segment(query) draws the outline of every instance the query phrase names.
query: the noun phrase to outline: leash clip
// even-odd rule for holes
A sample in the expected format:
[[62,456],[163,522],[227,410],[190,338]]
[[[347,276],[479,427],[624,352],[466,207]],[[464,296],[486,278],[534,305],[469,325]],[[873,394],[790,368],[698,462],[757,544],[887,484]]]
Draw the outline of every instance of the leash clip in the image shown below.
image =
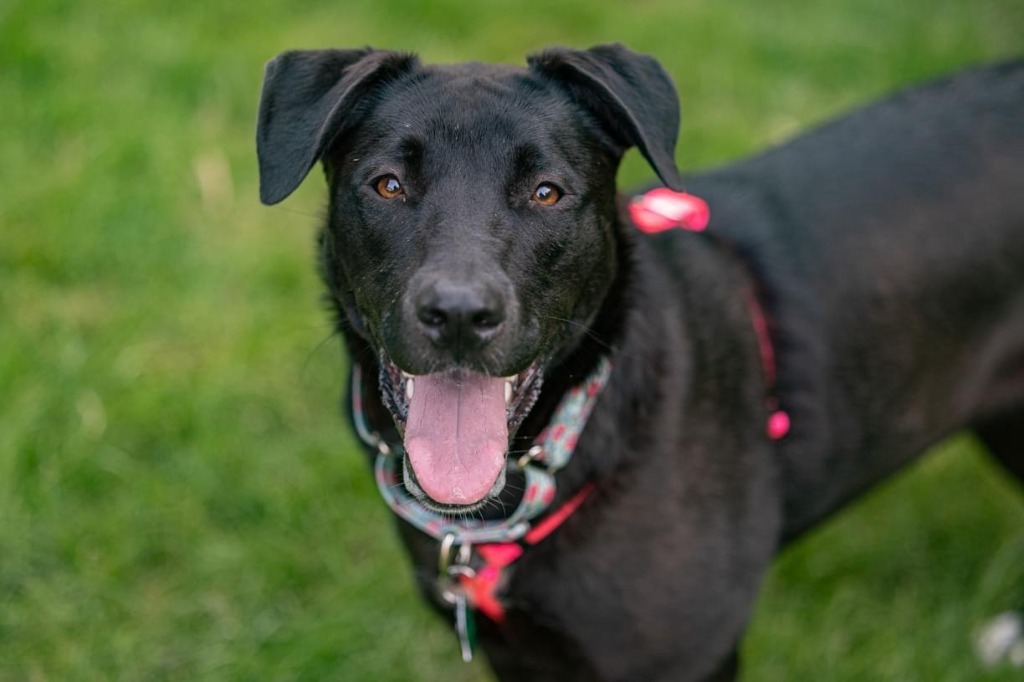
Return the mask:
[[459,577],[473,578],[477,572],[470,565],[472,550],[472,543],[462,543],[455,549],[457,535],[453,532],[447,532],[441,540],[438,557],[438,568],[437,584],[439,596],[447,604],[457,607],[460,595],[464,597],[464,593],[458,581]]
[[446,532],[441,541],[438,556],[438,591],[442,600],[453,607],[455,618],[455,629],[459,640],[461,656],[464,662],[471,662],[473,658],[473,651],[475,644],[475,622],[474,615],[465,590],[460,583],[460,578],[474,578],[477,572],[469,564],[472,554],[472,544],[467,542],[460,543],[456,549],[457,535],[453,532]]

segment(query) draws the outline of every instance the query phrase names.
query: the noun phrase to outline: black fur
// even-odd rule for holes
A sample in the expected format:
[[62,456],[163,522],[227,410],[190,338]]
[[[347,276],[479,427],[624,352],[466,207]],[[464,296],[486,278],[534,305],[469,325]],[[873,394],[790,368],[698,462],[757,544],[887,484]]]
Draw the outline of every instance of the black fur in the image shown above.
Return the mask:
[[[708,200],[713,213],[707,236],[679,231],[644,238],[630,226],[613,184],[623,149],[635,144],[668,186],[681,186],[673,161],[679,115],[672,83],[656,62],[615,45],[584,51],[557,49],[530,58],[528,69],[482,65],[422,66],[410,55],[365,50],[284,53],[268,65],[258,132],[262,199],[275,204],[294,190],[318,158],[325,165],[330,195],[320,263],[353,361],[362,365],[373,427],[397,440],[396,424],[376,392],[381,358],[412,374],[465,369],[505,376],[539,362],[546,382],[510,447],[522,450],[543,427],[562,392],[582,379],[602,354],[611,353],[615,370],[568,468],[559,474],[559,501],[594,479],[598,490],[566,525],[519,560],[505,594],[509,621],[503,630],[482,618],[480,640],[501,680],[666,680],[733,679],[737,648],[764,572],[778,548],[946,435],[973,426],[1011,473],[1024,475],[1024,64],[1016,62],[974,70],[897,95],[750,160],[687,179],[686,189]],[[502,323],[478,348],[439,346],[416,320],[417,292],[444,285],[502,311]],[[794,421],[790,435],[776,444],[764,437],[766,385],[744,291],[754,289],[768,310],[779,357],[778,396]],[[437,543],[399,523],[425,594],[432,599]],[[385,200],[372,189],[376,178],[391,173],[406,187],[401,200]],[[528,197],[544,181],[566,190],[560,203],[542,208]]]

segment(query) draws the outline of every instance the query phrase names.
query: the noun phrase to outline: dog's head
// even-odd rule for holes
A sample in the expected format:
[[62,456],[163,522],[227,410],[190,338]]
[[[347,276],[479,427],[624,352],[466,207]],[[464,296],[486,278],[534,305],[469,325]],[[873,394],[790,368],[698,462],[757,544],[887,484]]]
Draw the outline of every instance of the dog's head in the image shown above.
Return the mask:
[[285,52],[267,65],[257,133],[262,201],[274,205],[294,191],[318,160],[323,161],[330,192],[323,251],[325,277],[348,332],[361,336],[379,355],[381,394],[406,442],[406,487],[434,508],[468,512],[502,490],[508,441],[537,398],[545,370],[573,350],[598,313],[615,276],[619,245],[615,203],[615,174],[623,151],[636,145],[667,186],[680,185],[673,157],[680,116],[672,82],[656,61],[615,45],[582,50],[554,49],[530,57],[526,69],[490,65],[422,66],[413,55],[368,49]]

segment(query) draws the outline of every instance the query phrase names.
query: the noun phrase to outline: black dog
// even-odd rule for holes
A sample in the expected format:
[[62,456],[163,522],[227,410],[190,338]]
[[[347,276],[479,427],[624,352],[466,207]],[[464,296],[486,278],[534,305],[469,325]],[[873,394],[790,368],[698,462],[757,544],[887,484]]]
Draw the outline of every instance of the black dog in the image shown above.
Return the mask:
[[[748,161],[688,179],[686,189],[709,203],[712,217],[705,235],[675,229],[650,238],[635,231],[614,186],[622,151],[636,145],[668,188],[682,189],[673,158],[680,116],[673,84],[656,61],[614,45],[584,50],[555,49],[530,57],[527,69],[486,65],[422,66],[413,55],[371,50],[288,52],[267,66],[257,135],[263,202],[281,202],[321,160],[329,187],[329,216],[320,242],[323,274],[354,366],[357,427],[386,458],[400,452],[401,508],[423,517],[501,527],[503,509],[515,510],[537,449],[529,449],[577,386],[590,381],[592,414],[570,460],[557,474],[554,502],[531,525],[565,522],[545,540],[508,531],[519,547],[488,602],[462,579],[493,564],[459,534],[399,524],[424,592],[446,612],[478,609],[479,639],[501,680],[681,680],[734,678],[737,648],[766,567],[783,545],[945,436],[972,427],[1012,474],[1024,479],[1024,62],[979,69],[895,96]],[[781,441],[765,435],[766,401],[777,401],[793,425]]]

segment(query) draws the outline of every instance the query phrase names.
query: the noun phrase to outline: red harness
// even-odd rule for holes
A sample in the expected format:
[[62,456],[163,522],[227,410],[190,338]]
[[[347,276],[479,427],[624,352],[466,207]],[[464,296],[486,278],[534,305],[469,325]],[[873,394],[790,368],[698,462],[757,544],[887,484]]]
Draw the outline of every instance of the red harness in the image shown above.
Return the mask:
[[[665,188],[657,188],[634,198],[629,205],[630,215],[636,227],[645,233],[654,234],[671,229],[681,229],[697,232],[704,232],[710,220],[710,211],[708,205],[703,199],[684,192],[678,192]],[[781,440],[790,430],[790,418],[787,412],[781,409],[775,392],[777,377],[776,357],[769,330],[767,317],[754,292],[747,288],[745,295],[748,309],[756,336],[768,394],[766,401],[768,413],[765,431],[771,440]]]

